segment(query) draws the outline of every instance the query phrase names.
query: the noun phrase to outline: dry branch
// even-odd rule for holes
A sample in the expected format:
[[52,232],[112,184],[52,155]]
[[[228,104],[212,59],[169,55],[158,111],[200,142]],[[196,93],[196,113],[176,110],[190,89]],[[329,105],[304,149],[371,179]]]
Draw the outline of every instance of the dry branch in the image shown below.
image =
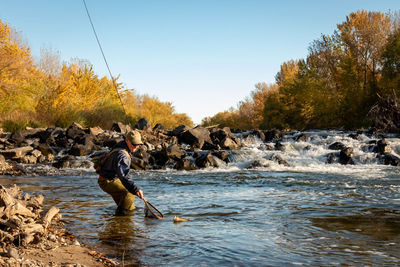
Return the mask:
[[52,206],[49,210],[44,217],[43,222],[44,227],[45,229],[50,225],[51,221],[55,215],[59,212],[59,208],[55,207],[56,206]]

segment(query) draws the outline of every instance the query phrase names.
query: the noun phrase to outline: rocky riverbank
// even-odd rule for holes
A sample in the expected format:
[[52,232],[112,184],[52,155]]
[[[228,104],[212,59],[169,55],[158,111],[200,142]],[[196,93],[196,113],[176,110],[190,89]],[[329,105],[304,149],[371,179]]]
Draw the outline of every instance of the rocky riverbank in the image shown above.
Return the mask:
[[75,238],[73,234],[66,232],[63,226],[62,216],[57,207],[53,206],[44,211],[44,197],[41,195],[32,196],[27,193],[23,193],[19,187],[15,185],[6,187],[0,184],[0,266],[110,266],[116,266],[118,263],[102,256],[98,253],[90,250],[82,246]]
[[[204,128],[200,127],[192,128],[182,125],[170,131],[159,124],[152,128],[144,118],[134,128],[142,133],[144,144],[133,156],[131,168],[137,170],[153,170],[171,168],[178,170],[194,170],[209,167],[221,167],[229,163],[231,153],[245,146],[247,138],[257,138],[266,144],[265,149],[273,151],[280,151],[285,150],[284,141],[290,139],[295,142],[307,141],[308,135],[301,132],[285,132],[277,130],[253,130],[249,131],[233,130],[229,128]],[[89,169],[93,166],[90,157],[111,149],[115,144],[123,139],[124,134],[131,130],[130,126],[115,122],[110,130],[105,130],[98,127],[85,128],[74,122],[68,129],[57,128],[31,128],[20,132],[10,133],[2,133],[0,139],[0,174],[7,175],[56,175],[66,171],[81,169]],[[392,150],[383,133],[379,134],[373,129],[349,133],[349,138],[358,139],[362,134],[377,137],[361,148],[375,153],[381,164],[400,166],[400,159]],[[353,156],[353,149],[340,142],[334,142],[327,147],[334,152],[326,154],[326,163],[354,164]],[[283,159],[276,152],[267,160],[274,161],[285,166],[290,164]],[[262,162],[257,160],[249,164],[248,168],[263,167]],[[47,166],[47,168],[39,168],[39,166]]]

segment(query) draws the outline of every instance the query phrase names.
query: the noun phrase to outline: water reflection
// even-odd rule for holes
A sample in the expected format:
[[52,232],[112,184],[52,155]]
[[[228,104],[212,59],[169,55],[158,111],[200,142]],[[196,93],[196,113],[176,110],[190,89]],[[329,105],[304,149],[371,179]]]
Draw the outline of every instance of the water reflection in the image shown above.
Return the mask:
[[[133,219],[133,214],[126,216],[122,216],[106,215],[101,218],[105,223],[98,230],[98,238],[101,244],[100,248],[106,252],[112,257],[121,262],[126,261],[132,264],[136,264],[141,265],[139,251],[145,247],[145,243],[146,238],[144,238],[143,233],[137,228]],[[110,254],[110,252],[114,252],[116,254]],[[141,246],[138,246],[140,242]]]
[[359,215],[345,216],[336,217],[336,216],[321,218],[310,218],[314,225],[330,231],[349,231],[358,233],[362,235],[367,235],[372,237],[377,240],[394,240],[399,241],[400,235],[400,211],[385,209],[367,209],[362,211]]

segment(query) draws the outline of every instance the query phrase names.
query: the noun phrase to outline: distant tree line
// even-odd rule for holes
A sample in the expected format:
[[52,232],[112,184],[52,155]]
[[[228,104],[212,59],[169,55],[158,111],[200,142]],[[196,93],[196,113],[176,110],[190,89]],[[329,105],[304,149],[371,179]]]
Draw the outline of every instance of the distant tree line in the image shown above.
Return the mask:
[[280,70],[276,75],[276,82],[272,84],[259,83],[249,97],[237,105],[239,106],[204,119],[201,123],[205,126],[217,124],[230,127],[247,129],[258,128],[267,129],[271,128],[290,129],[316,129],[331,128],[352,129],[372,126],[374,121],[369,110],[373,107],[377,110],[376,104],[383,103],[380,99],[400,97],[400,43],[399,12],[390,13],[372,12],[361,10],[349,14],[344,22],[338,24],[336,29],[332,35],[322,35],[319,39],[312,42],[306,59],[290,60],[282,64]]
[[[171,103],[161,101],[156,98],[145,95],[139,95],[133,90],[126,89],[122,84],[105,77],[99,77],[94,73],[92,65],[86,61],[74,58],[70,63],[61,62],[60,53],[50,48],[42,48],[39,61],[35,64],[29,47],[17,32],[0,19],[0,126],[9,131],[19,130],[27,126],[40,127],[54,126],[67,127],[73,122],[77,122],[85,126],[101,126],[105,128],[110,127],[113,122],[118,121],[134,124],[144,116],[153,126],[157,123],[162,123],[165,127],[170,128],[183,124],[193,125],[192,120],[185,114],[176,113]],[[120,92],[121,100],[116,93],[116,89]]]

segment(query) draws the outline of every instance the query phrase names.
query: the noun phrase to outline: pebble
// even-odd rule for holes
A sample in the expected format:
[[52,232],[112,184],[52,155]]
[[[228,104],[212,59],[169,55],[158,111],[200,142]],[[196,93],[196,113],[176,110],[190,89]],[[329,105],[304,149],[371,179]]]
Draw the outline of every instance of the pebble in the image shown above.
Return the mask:
[[75,240],[73,243],[74,246],[80,246],[80,245],[79,241]]
[[50,234],[48,237],[49,240],[55,242],[56,240],[56,236],[54,234]]
[[61,237],[60,240],[61,243],[65,243],[65,241],[66,243],[65,238]]
[[10,258],[19,259],[19,254],[17,249],[11,247],[11,248],[8,249],[8,255]]

